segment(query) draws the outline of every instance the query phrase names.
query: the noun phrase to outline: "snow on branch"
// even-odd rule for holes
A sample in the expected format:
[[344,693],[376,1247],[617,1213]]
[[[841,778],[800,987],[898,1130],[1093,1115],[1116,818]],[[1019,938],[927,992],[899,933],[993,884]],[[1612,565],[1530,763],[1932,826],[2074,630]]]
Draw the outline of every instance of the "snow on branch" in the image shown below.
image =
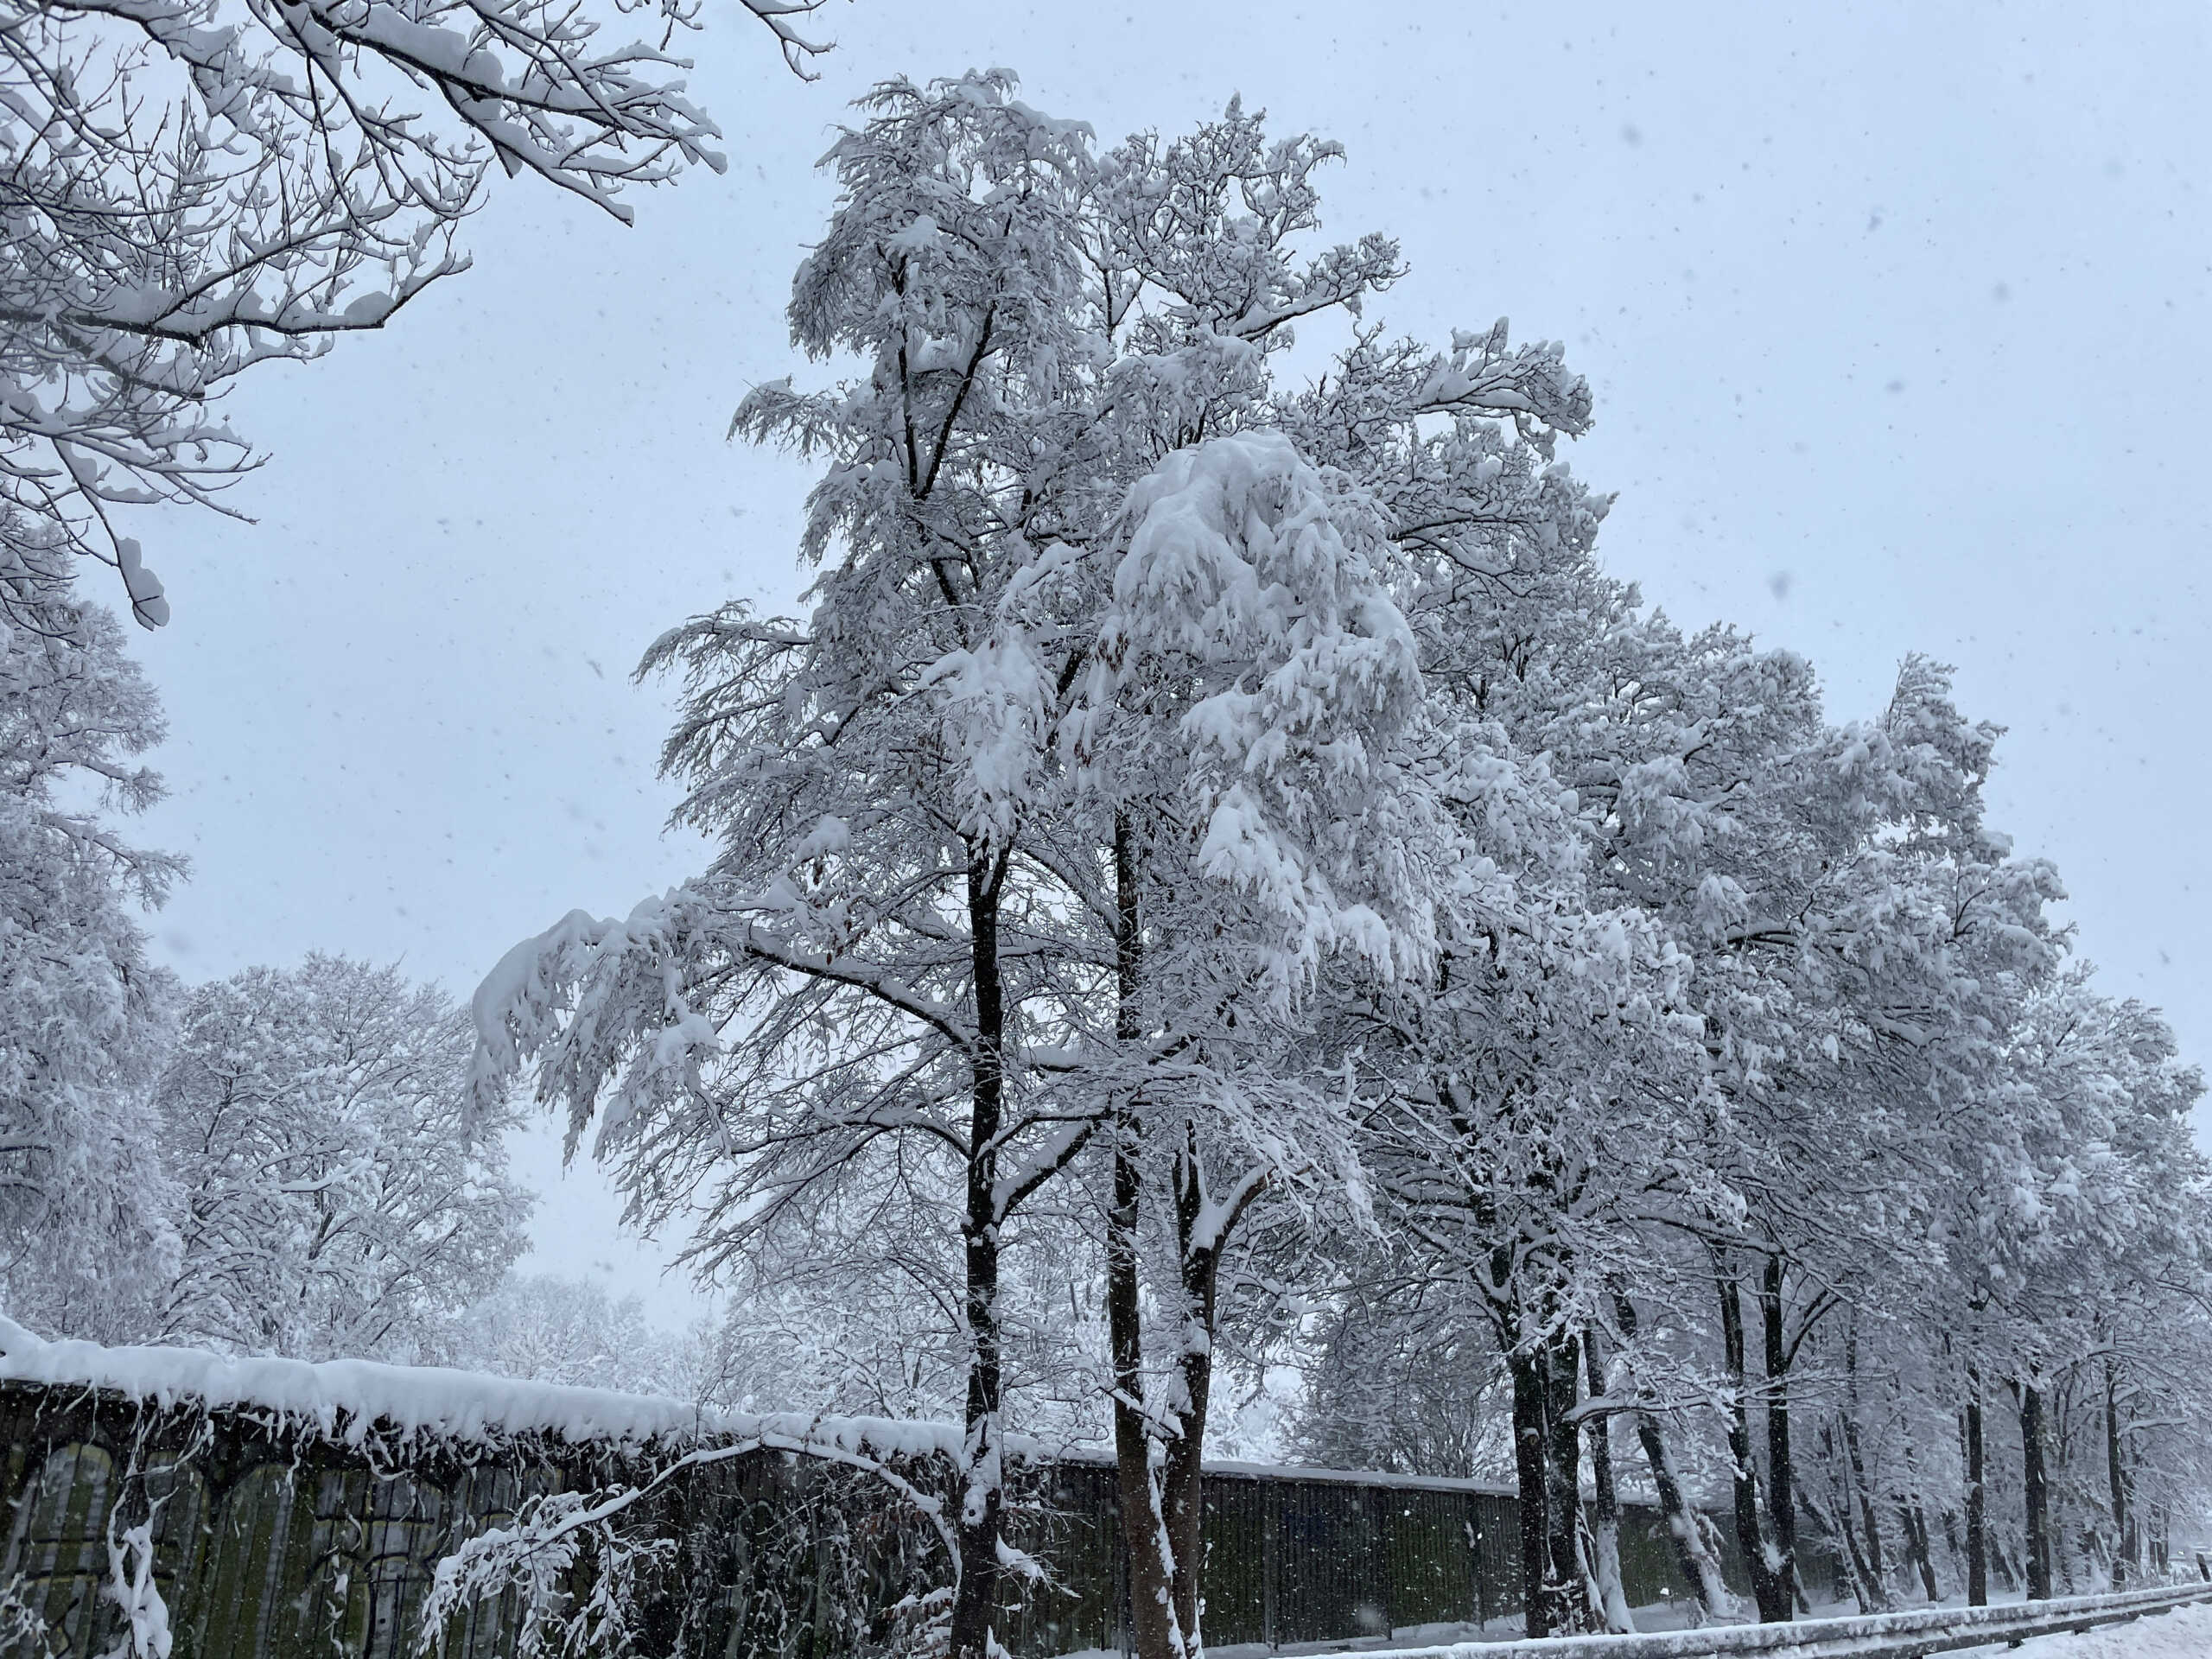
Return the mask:
[[[119,571],[139,621],[150,627],[167,620],[162,588],[113,521],[114,509],[181,501],[219,507],[222,491],[257,462],[246,442],[208,408],[238,375],[264,360],[313,358],[341,334],[382,327],[430,285],[467,267],[457,228],[481,203],[489,168],[535,175],[629,223],[628,190],[669,182],[692,164],[724,169],[717,127],[688,94],[689,60],[668,50],[677,31],[701,27],[701,0],[614,1],[607,6],[551,0],[0,0],[0,580],[35,577],[59,592],[73,566],[54,550],[99,559]],[[829,44],[804,31],[823,0],[741,0],[803,78]],[[620,41],[607,32],[637,21],[658,27],[658,39]]]
[[[589,1492],[543,1493],[528,1499],[511,1527],[490,1529],[467,1539],[438,1564],[421,1614],[417,1652],[442,1652],[447,1624],[473,1604],[516,1593],[521,1610],[517,1652],[528,1656],[552,1649],[569,1656],[626,1649],[641,1581],[675,1556],[675,1540],[624,1532],[620,1519],[688,1471],[766,1451],[777,1451],[860,1470],[886,1484],[931,1527],[957,1573],[959,1550],[941,1500],[921,1491],[883,1461],[807,1435],[764,1432],[727,1444],[695,1450],[673,1459],[645,1482]],[[588,1554],[592,1566],[588,1592],[579,1601],[569,1589],[580,1556]]]

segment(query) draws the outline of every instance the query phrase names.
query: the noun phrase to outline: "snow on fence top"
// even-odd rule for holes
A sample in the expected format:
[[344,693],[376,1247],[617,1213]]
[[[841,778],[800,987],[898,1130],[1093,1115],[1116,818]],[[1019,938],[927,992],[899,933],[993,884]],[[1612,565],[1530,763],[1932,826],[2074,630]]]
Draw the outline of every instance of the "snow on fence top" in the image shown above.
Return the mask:
[[0,1381],[113,1393],[166,1409],[183,1404],[274,1414],[289,1427],[357,1448],[374,1431],[413,1440],[497,1444],[530,1436],[555,1436],[574,1444],[623,1446],[768,1436],[877,1459],[958,1452],[962,1433],[952,1425],[864,1418],[815,1418],[798,1414],[751,1414],[707,1411],[677,1399],[507,1378],[442,1368],[400,1366],[352,1358],[315,1363],[276,1358],[237,1358],[193,1349],[163,1346],[105,1347],[81,1340],[47,1341],[0,1315]]
[[[48,1341],[0,1314],[0,1381],[118,1394],[142,1405],[242,1410],[276,1416],[289,1428],[358,1449],[374,1432],[404,1440],[497,1446],[537,1435],[616,1448],[766,1439],[881,1459],[959,1454],[963,1431],[955,1424],[901,1420],[724,1413],[669,1397],[530,1381],[448,1369],[346,1359],[320,1362],[228,1357],[198,1349],[160,1345],[108,1347],[82,1340]],[[1215,1475],[1511,1496],[1505,1487],[1459,1478],[1393,1475],[1208,1459],[1206,1471]],[[1017,1459],[1107,1464],[1112,1453],[1096,1446],[1060,1446],[1018,1435],[1007,1437],[1007,1453]]]

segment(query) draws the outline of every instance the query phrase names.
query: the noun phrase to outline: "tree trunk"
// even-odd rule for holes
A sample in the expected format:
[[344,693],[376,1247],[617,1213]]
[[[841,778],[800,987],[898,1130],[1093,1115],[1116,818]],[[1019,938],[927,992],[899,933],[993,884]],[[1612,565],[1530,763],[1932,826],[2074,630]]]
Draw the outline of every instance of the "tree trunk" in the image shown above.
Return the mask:
[[1700,1518],[1687,1503],[1658,1420],[1650,1413],[1638,1413],[1636,1428],[1651,1473],[1660,1510],[1675,1552],[1677,1566],[1694,1598],[1700,1620],[1729,1618],[1736,1611],[1736,1598],[1727,1588],[1721,1567],[1700,1527]]
[[1908,1568],[1916,1569],[1927,1600],[1932,1605],[1940,1601],[1942,1595],[1933,1564],[1929,1535],[1924,1514],[1919,1506],[1899,1500],[1897,1509],[1901,1529],[1905,1541]]
[[[1618,1549],[1619,1506],[1613,1478],[1609,1414],[1597,1411],[1586,1421],[1587,1452],[1593,1471],[1594,1495],[1591,1521],[1592,1571],[1597,1605],[1607,1630],[1621,1633],[1634,1633],[1636,1627],[1625,1599]],[[1583,1338],[1589,1395],[1595,1400],[1608,1392],[1598,1332],[1592,1330]]]
[[956,1528],[961,1569],[948,1636],[951,1659],[988,1659],[999,1582],[1003,1504],[1003,1361],[998,1306],[1000,1222],[997,1190],[998,1142],[1004,1106],[1004,1006],[998,946],[998,913],[1003,861],[975,849],[966,877],[978,1045],[973,1060],[963,1242],[965,1279],[963,1307],[969,1343],[962,1503]]
[[1962,1429],[1967,1476],[1965,1503],[1965,1548],[1967,1577],[1967,1603],[1974,1607],[1988,1605],[1988,1548],[1983,1408],[1979,1368],[1969,1366],[1967,1371],[1967,1394]]
[[1990,1539],[1991,1562],[2006,1591],[2024,1590],[2024,1579],[2016,1569],[2002,1534],[1993,1533]]
[[2049,1599],[2052,1592],[2052,1542],[2050,1534],[2050,1513],[2044,1442],[2044,1399],[2040,1389],[2029,1382],[2016,1385],[2024,1452],[2023,1474],[2025,1525],[2027,1593],[2029,1599]]
[[[1131,1106],[1117,1114],[1105,1255],[1109,1330],[1115,1390],[1112,1408],[1119,1505],[1129,1583],[1130,1645],[1137,1659],[1180,1659],[1184,1646],[1173,1594],[1174,1551],[1150,1456],[1153,1434],[1145,1410],[1138,1235],[1142,1180],[1138,1156],[1141,1116]],[[1113,852],[1116,880],[1117,1035],[1126,1049],[1139,1038],[1141,950],[1134,853],[1128,819],[1117,817]]]
[[1796,1564],[1796,1473],[1792,1452],[1788,1373],[1789,1357],[1786,1342],[1783,1263],[1779,1253],[1766,1257],[1760,1295],[1766,1393],[1765,1406],[1768,1446],[1768,1490],[1778,1592],[1783,1607],[1794,1610],[1798,1600]]
[[1585,1561],[1580,1485],[1581,1434],[1574,1416],[1579,1402],[1581,1363],[1580,1340],[1571,1334],[1554,1334],[1547,1344],[1544,1357],[1547,1388],[1546,1423],[1549,1576],[1546,1588],[1553,1602],[1549,1624],[1554,1634],[1582,1634],[1598,1628]]
[[1218,1317],[1218,1268],[1234,1229],[1265,1178],[1249,1173],[1224,1202],[1216,1203],[1209,1189],[1197,1130],[1192,1125],[1175,1167],[1176,1221],[1183,1303],[1182,1336],[1177,1358],[1180,1387],[1173,1408],[1176,1432],[1166,1446],[1164,1509],[1172,1554],[1172,1590],[1177,1620],[1187,1654],[1202,1655],[1203,1499],[1202,1462]]
[[1211,1262],[1205,1268],[1207,1313],[1203,1325],[1198,1313],[1191,1313],[1185,1336],[1187,1344],[1178,1357],[1184,1397],[1173,1409],[1177,1432],[1166,1443],[1162,1506],[1171,1554],[1171,1593],[1175,1618],[1187,1653],[1194,1656],[1203,1652],[1201,1586],[1204,1560],[1202,1455],[1211,1383]]
[[[1694,1611],[1700,1621],[1733,1615],[1736,1599],[1727,1588],[1719,1562],[1701,1530],[1700,1519],[1688,1505],[1657,1417],[1652,1412],[1639,1410],[1635,1415],[1636,1430],[1651,1475],[1656,1499],[1675,1553],[1678,1568],[1694,1600]],[[1632,1301],[1624,1293],[1614,1293],[1616,1321],[1624,1338],[1632,1341],[1638,1329],[1638,1317]]]
[[1840,1421],[1851,1478],[1865,1536],[1866,1561],[1877,1611],[1887,1611],[1890,1604],[1878,1510],[1867,1481],[1858,1421],[1859,1401],[1857,1360],[1857,1337],[1855,1324],[1846,1339],[1847,1399]]
[[1734,1518],[1739,1549],[1745,1558],[1761,1622],[1789,1622],[1792,1612],[1791,1600],[1774,1572],[1774,1559],[1761,1524],[1758,1471],[1753,1458],[1749,1413],[1749,1382],[1746,1373],[1745,1336],[1738,1283],[1726,1260],[1716,1260],[1716,1285],[1720,1307],[1725,1364],[1733,1387],[1727,1421],[1727,1440],[1731,1460]]
[[[1800,1503],[1806,1514],[1842,1544],[1844,1551],[1843,1563],[1859,1611],[1863,1614],[1874,1612],[1879,1594],[1870,1573],[1861,1537],[1848,1521],[1849,1494],[1844,1495],[1845,1514],[1841,1522],[1830,1516],[1811,1491],[1801,1492]],[[1832,1440],[1824,1433],[1823,1457],[1832,1452]]]
[[1546,1443],[1546,1359],[1541,1350],[1516,1349],[1507,1357],[1512,1389],[1512,1415],[1525,1630],[1531,1638],[1552,1635],[1552,1602],[1547,1592],[1549,1558],[1548,1455]]
[[2113,1533],[2111,1584],[2115,1590],[2124,1588],[2129,1578],[2136,1575],[2134,1538],[2118,1409],[2118,1369],[2108,1363],[2106,1369],[2106,1450]]
[[1108,1215],[1106,1267],[1109,1330],[1115,1389],[1112,1414],[1122,1531],[1128,1560],[1132,1650],[1139,1659],[1177,1659],[1182,1649],[1171,1595],[1172,1570],[1160,1493],[1150,1463],[1151,1440],[1143,1408],[1141,1306],[1136,1241],[1141,1179],[1128,1141],[1135,1133],[1134,1123],[1124,1123],[1115,1150],[1112,1204]]

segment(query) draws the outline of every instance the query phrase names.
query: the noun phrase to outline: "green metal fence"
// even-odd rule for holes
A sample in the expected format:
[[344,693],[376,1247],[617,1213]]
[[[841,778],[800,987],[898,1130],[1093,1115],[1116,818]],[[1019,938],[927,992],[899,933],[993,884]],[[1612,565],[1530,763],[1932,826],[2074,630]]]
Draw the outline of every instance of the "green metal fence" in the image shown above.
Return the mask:
[[[106,1598],[111,1538],[149,1521],[156,1583],[169,1611],[176,1659],[394,1659],[412,1650],[433,1567],[463,1536],[508,1519],[529,1493],[606,1484],[639,1472],[638,1453],[527,1438],[497,1448],[404,1444],[372,1433],[353,1446],[249,1410],[151,1406],[80,1389],[0,1383],[4,1539],[0,1595],[45,1621],[54,1651],[74,1658],[105,1653],[120,1630],[120,1611]],[[1471,1484],[1230,1467],[1205,1476],[1205,1634],[1210,1646],[1321,1643],[1517,1614],[1516,1508],[1511,1496]],[[847,1471],[764,1452],[688,1472],[640,1520],[678,1548],[647,1611],[648,1650],[772,1659],[841,1659],[880,1641],[887,1607],[944,1577],[933,1541],[880,1484]],[[1109,1465],[1073,1459],[1024,1465],[1016,1481],[1014,1539],[1048,1567],[1052,1580],[1007,1610],[1011,1647],[1020,1658],[1122,1647],[1127,1592]],[[1624,1516],[1620,1552],[1629,1600],[1641,1605],[1688,1594],[1657,1516],[1633,1504]],[[448,1630],[448,1653],[488,1659],[513,1650],[516,1608],[495,1603]],[[944,1486],[948,1471],[914,1470],[917,1480]]]

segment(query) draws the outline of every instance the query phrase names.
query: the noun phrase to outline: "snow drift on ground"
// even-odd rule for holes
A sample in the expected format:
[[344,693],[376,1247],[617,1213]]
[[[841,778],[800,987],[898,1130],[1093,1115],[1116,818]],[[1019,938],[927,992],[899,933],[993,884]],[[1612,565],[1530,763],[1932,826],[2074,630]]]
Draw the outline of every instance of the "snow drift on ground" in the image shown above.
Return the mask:
[[[2212,1654],[2212,1605],[2197,1605],[2163,1615],[2149,1616],[2133,1622],[2103,1627],[2088,1632],[2031,1639],[2008,1651],[2018,1659],[2204,1659]],[[2007,1653],[2003,1643],[1968,1650],[1976,1656]]]

